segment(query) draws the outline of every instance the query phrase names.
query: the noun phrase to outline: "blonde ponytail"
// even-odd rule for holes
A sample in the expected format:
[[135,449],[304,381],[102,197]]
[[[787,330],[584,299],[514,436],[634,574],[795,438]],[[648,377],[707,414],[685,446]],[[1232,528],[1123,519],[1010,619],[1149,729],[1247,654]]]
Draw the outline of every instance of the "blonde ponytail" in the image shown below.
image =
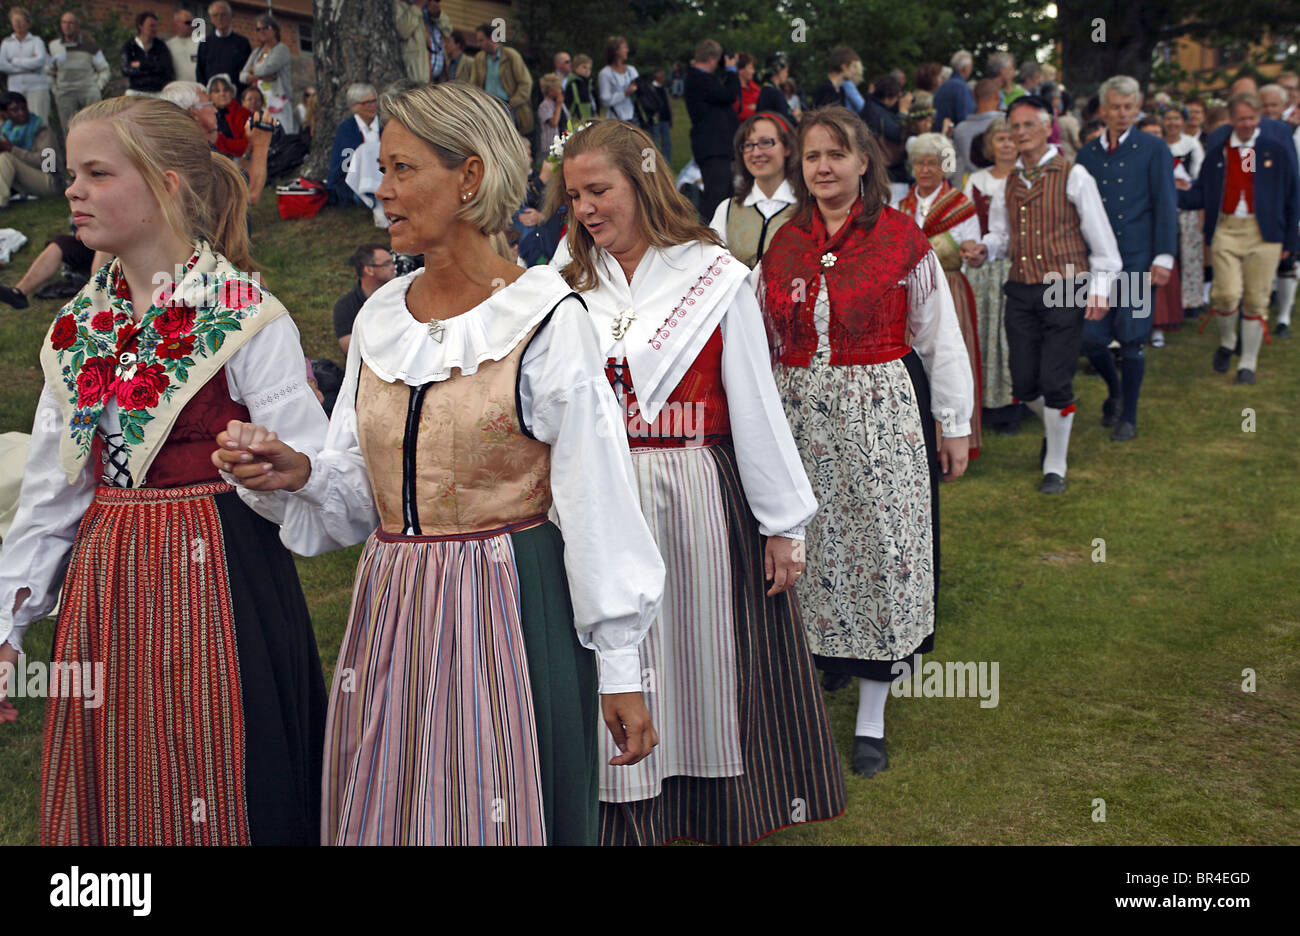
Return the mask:
[[252,256],[247,224],[249,190],[242,174],[231,159],[213,150],[211,158],[213,180],[211,191],[212,216],[210,229],[207,233],[214,249],[225,256],[234,267],[245,272],[252,272],[256,269]]

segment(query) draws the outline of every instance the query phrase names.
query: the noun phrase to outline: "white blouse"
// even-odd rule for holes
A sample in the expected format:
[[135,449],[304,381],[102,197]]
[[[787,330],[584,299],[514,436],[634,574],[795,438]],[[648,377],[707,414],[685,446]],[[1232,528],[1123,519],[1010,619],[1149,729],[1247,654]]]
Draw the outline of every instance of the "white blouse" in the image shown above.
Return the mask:
[[[55,393],[47,383],[38,402],[17,514],[0,551],[0,639],[21,650],[21,640],[31,623],[49,614],[56,604],[79,523],[93,500],[101,466],[88,462],[76,484],[69,484],[59,461],[58,449],[63,427]],[[231,399],[247,407],[253,420],[269,428],[297,450],[315,453],[311,441],[323,438],[328,424],[324,412],[307,382],[306,362],[299,340],[299,332],[289,315],[281,315],[247,340],[227,361],[225,369]],[[100,425],[106,433],[120,432],[116,400],[104,409]],[[16,613],[12,611],[16,593],[26,587],[32,593]]]
[[453,369],[469,376],[485,359],[501,360],[550,312],[550,322],[538,331],[521,359],[519,384],[520,418],[537,439],[551,446],[550,483],[553,500],[551,518],[564,534],[566,568],[579,641],[597,654],[601,694],[641,691],[638,645],[659,612],[665,568],[640,511],[629,451],[623,434],[616,400],[603,373],[603,359],[586,311],[554,269],[535,266],[474,309],[443,321],[442,342],[432,341],[427,327],[410,316],[405,294],[422,269],[390,281],[370,296],[356,318],[345,373],[322,449],[313,455],[311,477],[300,491],[260,493],[240,488],[240,497],[262,516],[282,525],[281,540],[297,554],[315,555],[363,542],[380,523],[358,437],[355,400],[362,360],[383,379],[417,386],[449,378]]
[[1191,179],[1197,178],[1204,160],[1204,150],[1201,143],[1195,138],[1186,134],[1182,134],[1179,140],[1170,146],[1171,155],[1176,158],[1187,156],[1186,169]]
[[[968,240],[979,241],[981,236],[978,215],[973,216],[948,229],[945,233],[951,236],[958,245]],[[926,197],[917,196],[917,209],[912,217],[923,230],[929,212],[943,187],[939,186]],[[898,210],[902,199],[898,199],[891,206]]]

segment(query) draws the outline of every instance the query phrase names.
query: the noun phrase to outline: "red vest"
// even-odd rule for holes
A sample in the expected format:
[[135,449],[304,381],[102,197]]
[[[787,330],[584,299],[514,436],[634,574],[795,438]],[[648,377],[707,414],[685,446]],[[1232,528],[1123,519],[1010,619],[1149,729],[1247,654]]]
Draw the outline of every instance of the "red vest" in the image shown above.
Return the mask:
[[622,406],[629,447],[675,448],[712,444],[730,438],[729,413],[721,376],[722,334],[718,326],[673,391],[653,422],[649,426],[641,415],[630,372],[625,363],[611,359],[606,363],[606,374]]
[[1221,206],[1221,215],[1231,215],[1236,211],[1240,198],[1244,194],[1248,211],[1254,215],[1254,194],[1253,189],[1254,173],[1246,171],[1243,162],[1244,154],[1252,151],[1245,147],[1237,148],[1229,143],[1226,147],[1226,172],[1223,202]]

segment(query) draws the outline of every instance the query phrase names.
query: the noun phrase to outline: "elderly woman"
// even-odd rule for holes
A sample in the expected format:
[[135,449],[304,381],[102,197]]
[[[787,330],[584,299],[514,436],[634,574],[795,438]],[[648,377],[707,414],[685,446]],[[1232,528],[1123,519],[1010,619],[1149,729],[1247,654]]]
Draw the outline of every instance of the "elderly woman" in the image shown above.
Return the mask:
[[[930,242],[946,276],[975,381],[974,413],[980,414],[982,407],[982,391],[981,356],[975,297],[962,269],[963,260],[977,248],[981,235],[979,218],[973,202],[947,181],[944,173],[956,165],[956,152],[951,140],[939,133],[924,133],[912,140],[908,153],[910,171],[916,180],[905,195],[894,203],[894,207],[915,221]],[[972,422],[969,452],[969,459],[978,458],[981,444],[980,419]]]
[[[341,121],[336,130],[330,156],[326,186],[330,193],[331,203],[342,205],[363,204],[374,208],[373,194],[378,187],[379,180],[378,163],[380,144],[380,128],[378,94],[374,86],[367,83],[353,83],[346,89],[346,101],[353,114]],[[367,190],[371,199],[368,203],[360,195]],[[362,181],[370,183],[360,188]],[[353,188],[354,181],[360,187]]]
[[[1010,259],[1002,258],[975,265],[967,262],[962,270],[975,298],[981,373],[982,405],[981,421],[1000,434],[1011,435],[1019,431],[1019,421],[1026,410],[1012,396],[1009,350],[1004,323],[1005,297],[1003,290],[1010,267]],[[994,202],[1004,200],[1006,180],[1014,172],[1018,151],[1005,117],[999,115],[989,125],[976,145],[981,145],[985,158],[993,164],[969,175],[964,193],[975,207],[981,238],[988,233],[990,211]]]
[[[640,662],[662,746],[634,770],[606,770],[602,784],[601,842],[607,844],[656,844],[683,837],[720,844],[748,843],[793,822],[831,819],[845,809],[843,778],[791,588],[802,573],[803,530],[817,508],[774,386],[762,319],[743,264],[726,251],[672,184],[673,175],[643,130],[622,122],[602,119],[568,140],[548,204],[570,208],[569,235],[553,262],[584,299],[597,328],[610,382],[622,402],[644,513],[668,568],[663,609],[642,646]],[[643,171],[643,153],[655,153],[654,171]],[[792,821],[791,802],[803,801]]]
[[268,115],[278,121],[286,134],[296,134],[300,126],[293,104],[291,58],[288,47],[281,41],[281,29],[274,17],[265,13],[256,20],[255,35],[257,41],[239,77],[244,84],[258,87],[266,102],[265,109]]
[[[869,778],[888,766],[883,712],[891,681],[933,647],[938,583],[938,478],[956,479],[966,469],[973,398],[971,371],[948,285],[934,250],[913,220],[884,204],[889,184],[881,150],[864,122],[845,108],[829,106],[805,114],[798,130],[802,169],[796,176],[799,213],[778,232],[761,265],[762,296],[777,364],[776,378],[790,426],[822,509],[806,528],[807,557],[814,576],[799,595],[808,642],[832,689],[860,677],[852,770]],[[937,421],[943,422],[943,441],[936,441]]]
[[642,697],[637,647],[659,608],[665,570],[640,512],[626,442],[607,428],[621,419],[603,373],[600,346],[583,305],[557,271],[541,265],[525,271],[495,253],[490,239],[506,229],[523,193],[527,157],[510,118],[490,94],[456,81],[385,96],[379,198],[388,214],[393,250],[425,256],[426,267],[388,282],[370,296],[355,320],[345,376],[322,446],[298,452],[254,426],[238,422],[219,438],[219,452],[256,509],[281,521],[283,541],[306,556],[365,541],[330,700],[326,734],[321,831],[326,844],[590,844],[596,840],[599,732],[612,734],[613,765],[635,764],[657,743]]
[[216,146],[219,152],[236,159],[242,157],[248,149],[247,124],[252,114],[236,101],[236,89],[227,75],[217,75],[208,82],[207,92],[216,110],[218,131],[218,136]]
[[794,214],[795,198],[791,180],[798,170],[798,155],[794,140],[793,126],[778,114],[759,112],[744,122],[738,129],[734,139],[736,162],[741,168],[736,194],[718,205],[710,225],[730,251],[748,267],[756,266],[776,233]]

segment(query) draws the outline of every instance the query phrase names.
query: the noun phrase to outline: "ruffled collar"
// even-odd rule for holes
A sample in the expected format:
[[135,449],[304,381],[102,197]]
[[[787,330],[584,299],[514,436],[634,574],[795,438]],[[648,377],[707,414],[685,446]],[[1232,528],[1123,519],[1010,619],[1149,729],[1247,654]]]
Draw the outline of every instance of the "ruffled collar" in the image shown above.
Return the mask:
[[416,278],[426,272],[422,269],[394,279],[374,292],[361,309],[354,324],[353,339],[363,360],[380,379],[416,386],[448,379],[454,369],[466,376],[474,374],[483,361],[503,359],[572,290],[555,269],[537,265],[481,303],[459,315],[441,321],[440,341],[431,336],[430,324],[415,321],[406,304],[406,294]]

